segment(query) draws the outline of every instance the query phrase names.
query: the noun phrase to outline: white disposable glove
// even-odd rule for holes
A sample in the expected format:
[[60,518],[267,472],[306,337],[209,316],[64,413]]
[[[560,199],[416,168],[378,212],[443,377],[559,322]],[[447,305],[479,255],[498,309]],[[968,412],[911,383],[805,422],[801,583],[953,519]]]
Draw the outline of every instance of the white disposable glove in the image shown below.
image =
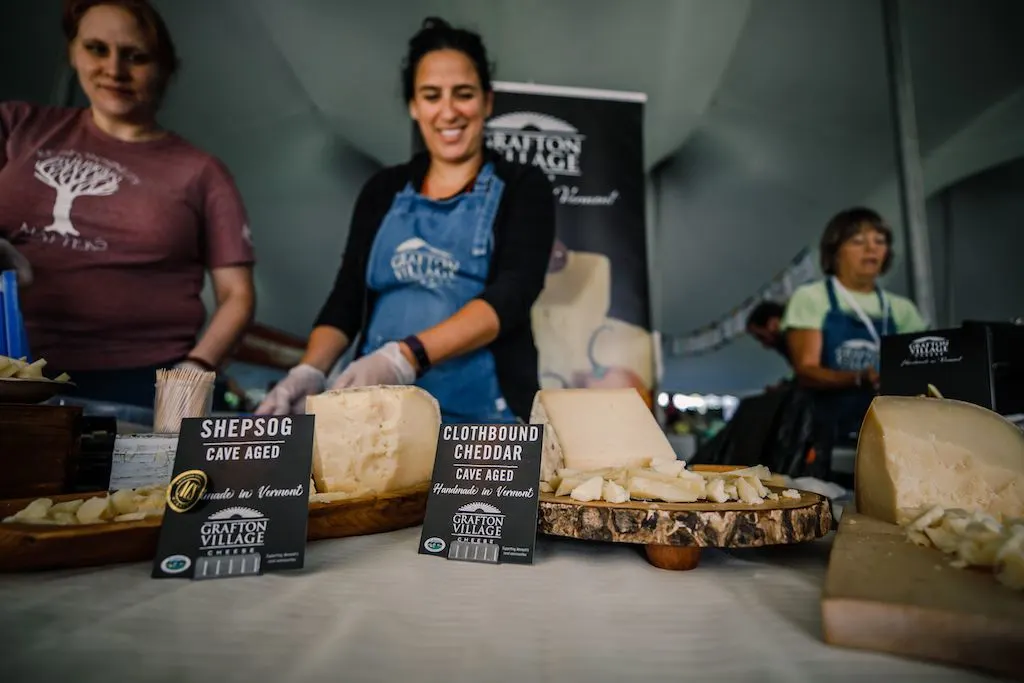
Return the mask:
[[389,342],[376,351],[349,364],[336,381],[332,388],[337,389],[352,387],[383,385],[406,385],[414,383],[416,379],[416,371],[403,355],[397,342]]
[[304,401],[307,396],[323,392],[326,380],[324,373],[311,365],[301,364],[292,369],[285,378],[278,382],[265,398],[256,411],[256,415],[270,415],[305,414]]
[[26,287],[32,284],[33,278],[33,273],[31,265],[27,259],[11,244],[7,240],[0,238],[0,271],[11,270],[15,270],[17,275],[18,285]]

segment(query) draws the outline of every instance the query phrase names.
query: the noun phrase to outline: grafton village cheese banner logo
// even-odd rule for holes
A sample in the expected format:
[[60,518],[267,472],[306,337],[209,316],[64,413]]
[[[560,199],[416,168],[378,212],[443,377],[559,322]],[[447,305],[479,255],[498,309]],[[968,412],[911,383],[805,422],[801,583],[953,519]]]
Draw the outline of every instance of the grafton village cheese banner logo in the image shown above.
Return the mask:
[[504,158],[508,162],[535,166],[544,171],[555,185],[554,193],[560,203],[570,205],[595,206],[611,206],[620,198],[620,192],[616,188],[604,195],[585,196],[572,180],[583,177],[582,158],[585,138],[574,125],[550,115],[526,111],[519,111],[496,116],[487,122],[485,143],[488,148]]

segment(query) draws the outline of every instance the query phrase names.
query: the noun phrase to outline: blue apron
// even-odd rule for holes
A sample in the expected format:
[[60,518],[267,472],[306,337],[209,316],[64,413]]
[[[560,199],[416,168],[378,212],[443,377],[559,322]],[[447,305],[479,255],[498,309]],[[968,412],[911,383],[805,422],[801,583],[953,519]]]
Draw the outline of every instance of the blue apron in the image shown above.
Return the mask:
[[[822,337],[821,366],[838,371],[857,371],[872,367],[878,369],[880,352],[877,340],[896,329],[887,301],[880,288],[876,288],[882,314],[880,318],[868,318],[878,337],[876,341],[871,329],[856,311],[848,312],[840,309],[834,280],[830,277],[825,281],[830,307],[823,324]],[[855,438],[874,395],[871,386],[833,391],[820,391],[815,401],[816,412],[824,427],[831,431],[833,438]]]
[[[396,197],[375,238],[368,261],[366,283],[378,296],[364,335],[362,354],[371,353],[385,344],[425,330],[449,318],[485,289],[493,247],[493,228],[505,183],[494,174],[493,164],[486,163],[481,170],[471,191],[441,201],[421,196],[410,182]],[[500,391],[493,354],[485,347],[436,365],[415,383],[438,399],[445,423],[493,423],[518,421]]]

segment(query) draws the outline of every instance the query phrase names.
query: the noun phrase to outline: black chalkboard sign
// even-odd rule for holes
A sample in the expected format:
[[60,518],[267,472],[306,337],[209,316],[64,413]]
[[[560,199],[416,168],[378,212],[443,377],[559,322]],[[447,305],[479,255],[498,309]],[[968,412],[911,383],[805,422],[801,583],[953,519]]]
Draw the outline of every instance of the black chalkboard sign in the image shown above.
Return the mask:
[[182,422],[152,576],[156,578],[222,578],[304,567],[314,415],[279,416],[192,418]]
[[420,541],[419,553],[457,560],[496,563],[532,564],[536,538],[543,425],[525,424],[444,424],[440,431],[425,520]]

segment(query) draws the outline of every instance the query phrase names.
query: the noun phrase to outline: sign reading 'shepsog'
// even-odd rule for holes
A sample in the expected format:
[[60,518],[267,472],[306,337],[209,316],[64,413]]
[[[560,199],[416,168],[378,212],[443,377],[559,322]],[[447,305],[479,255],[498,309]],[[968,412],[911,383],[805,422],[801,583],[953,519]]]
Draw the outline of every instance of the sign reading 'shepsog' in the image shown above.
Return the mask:
[[185,419],[182,423],[152,577],[156,578],[216,578],[301,568],[304,564],[314,420],[314,416],[296,415],[277,417],[234,417]]
[[450,559],[496,563],[500,562],[532,564],[536,536],[541,452],[543,437],[543,425],[446,424],[441,427],[419,553],[446,557]]

